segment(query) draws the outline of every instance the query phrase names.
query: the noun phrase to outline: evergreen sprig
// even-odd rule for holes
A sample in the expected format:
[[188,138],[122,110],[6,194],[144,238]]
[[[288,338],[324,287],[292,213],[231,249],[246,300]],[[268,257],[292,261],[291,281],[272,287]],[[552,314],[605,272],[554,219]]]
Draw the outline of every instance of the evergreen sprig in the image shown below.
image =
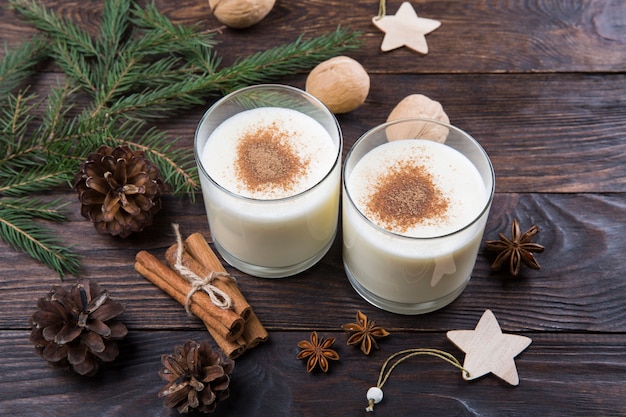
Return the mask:
[[47,43],[39,36],[20,44],[18,48],[11,50],[5,50],[4,58],[0,63],[0,96],[5,96],[17,88],[33,73],[36,66],[48,57]]
[[67,247],[60,244],[55,234],[33,220],[37,218],[48,220],[61,221],[66,218],[59,210],[60,201],[46,202],[40,199],[12,198],[2,198],[0,202],[0,233],[5,241],[15,248],[26,252],[33,258],[46,264],[62,277],[67,273],[78,274],[80,265],[78,256]]
[[[167,118],[193,106],[203,105],[208,97],[216,97],[248,85],[276,80],[280,77],[309,69],[326,59],[361,46],[357,33],[338,27],[336,31],[306,40],[302,36],[293,41],[237,60],[229,67],[220,67],[221,59],[215,50],[215,34],[198,27],[175,24],[152,4],[141,6],[132,0],[105,0],[100,25],[95,35],[47,8],[39,0],[10,0],[10,7],[40,31],[37,35],[6,54],[0,64],[0,93],[5,97],[0,104],[0,238],[49,266],[61,276],[79,273],[79,259],[69,248],[60,243],[41,221],[65,221],[60,202],[34,198],[32,194],[70,183],[82,160],[101,145],[127,145],[135,149],[142,149],[159,168],[175,195],[188,195],[193,198],[198,188],[197,170],[192,150],[175,146],[175,141],[164,132],[150,126],[150,121]],[[63,72],[63,77],[43,98],[30,94],[27,85],[36,68],[50,57]],[[81,109],[74,107],[77,96],[81,98]]]

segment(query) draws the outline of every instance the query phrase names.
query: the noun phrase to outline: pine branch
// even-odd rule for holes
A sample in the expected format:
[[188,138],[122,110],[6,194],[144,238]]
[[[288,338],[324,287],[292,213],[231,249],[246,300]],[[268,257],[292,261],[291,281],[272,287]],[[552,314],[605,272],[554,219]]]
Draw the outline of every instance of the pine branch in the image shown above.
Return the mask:
[[101,145],[107,145],[113,147],[127,145],[132,149],[143,150],[149,159],[159,167],[165,183],[169,185],[174,195],[188,194],[193,200],[195,190],[199,189],[199,183],[196,164],[193,152],[184,148],[175,148],[175,140],[155,128],[148,128],[145,122],[141,120],[132,120],[110,119],[108,124],[103,129],[104,123],[98,118],[93,118],[83,115],[78,122],[80,126],[79,130],[84,132],[81,140],[71,145],[66,142],[58,142],[54,150],[55,154],[62,155],[83,155],[83,159]]
[[54,221],[65,221],[67,217],[60,211],[69,203],[63,203],[59,198],[48,202],[38,199],[33,199],[29,197],[23,197],[19,198],[7,198],[0,200],[0,210],[8,210],[22,213],[30,217]]
[[68,174],[67,170],[74,167],[70,164],[72,157],[66,152],[61,153],[55,160],[51,159],[51,142],[58,141],[65,143],[70,142],[73,129],[73,121],[64,117],[71,108],[68,97],[72,94],[72,90],[65,86],[54,89],[50,92],[42,118],[36,118],[32,113],[39,104],[37,96],[21,93],[17,96],[7,95],[5,106],[0,114],[0,126],[2,130],[0,137],[0,183],[0,195],[17,195],[38,190],[45,190],[66,180]]
[[339,26],[335,32],[319,36],[309,40],[303,40],[302,36],[292,43],[270,49],[240,60],[231,66],[210,74],[199,75],[195,77],[189,76],[183,81],[139,94],[130,95],[121,99],[112,105],[109,111],[113,114],[124,114],[131,113],[141,118],[147,119],[167,116],[172,113],[202,103],[207,96],[225,94],[245,86],[276,80],[280,77],[311,68],[324,60],[341,53],[358,48],[361,44],[358,40],[359,33],[346,31]]
[[142,8],[136,4],[131,18],[136,26],[142,29],[143,33],[141,39],[136,42],[136,48],[144,50],[152,50],[158,54],[169,53],[174,50],[201,71],[208,73],[214,72],[220,61],[213,51],[214,46],[218,43],[214,40],[214,33],[201,32],[198,27],[187,27],[180,25],[175,25],[165,16],[158,11],[154,4],[150,4]]
[[23,43],[14,50],[5,50],[4,58],[0,63],[0,96],[5,96],[22,84],[30,76],[34,73],[34,67],[43,61],[47,57],[48,47],[46,42],[39,36]]
[[3,199],[0,203],[0,235],[3,240],[15,248],[28,254],[33,258],[46,264],[62,277],[67,273],[76,275],[81,267],[79,257],[66,247],[61,245],[56,238],[54,233],[43,228],[38,224],[32,221],[33,217],[19,208],[14,208],[16,200],[12,200],[6,205]]
[[335,32],[322,35],[305,41],[302,35],[294,42],[266,50],[245,58],[239,59],[231,66],[214,75],[225,85],[221,88],[223,93],[228,93],[248,85],[266,82],[280,77],[309,69],[321,62],[332,57],[350,50],[357,49],[363,45],[358,39],[360,32],[350,32],[338,26]]
[[69,20],[58,17],[56,14],[49,10],[42,4],[36,0],[10,0],[10,7],[17,11],[34,25],[38,29],[52,39],[55,39],[58,43],[70,45],[73,49],[86,56],[97,57],[98,51],[93,42],[90,34]]
[[117,53],[129,28],[130,22],[128,16],[131,3],[127,0],[105,0],[104,7],[98,47],[103,58],[104,68],[110,68],[116,59]]
[[178,56],[166,56],[154,61],[149,61],[138,65],[137,70],[145,75],[135,81],[135,90],[140,93],[167,85],[180,83],[188,80],[190,76],[194,77],[196,72],[194,68],[190,67],[187,69],[183,67],[183,59]]
[[136,118],[146,120],[163,119],[178,113],[182,110],[204,104],[205,101],[198,92],[204,90],[204,81],[198,79],[196,75],[190,74],[186,80],[152,89],[148,89],[140,93],[135,93],[122,97],[110,106],[109,111],[112,115],[131,115]]
[[0,113],[0,167],[6,169],[16,169],[26,168],[41,163],[40,148],[38,143],[34,137],[28,133],[29,126],[35,119],[31,113],[37,106],[35,96],[24,93],[20,93],[16,96],[10,93],[6,97],[6,101],[2,107]]
[[[160,168],[162,175],[174,194],[188,194],[193,198],[199,186],[197,169],[192,149],[176,147],[175,142],[163,132],[148,126],[148,121],[173,116],[182,110],[204,105],[208,96],[218,96],[248,85],[276,80],[280,77],[309,69],[323,60],[360,47],[359,34],[342,29],[307,40],[302,36],[293,42],[239,59],[231,67],[219,68],[221,60],[215,51],[214,33],[203,32],[200,28],[175,25],[152,4],[140,7],[134,0],[104,0],[103,16],[97,36],[49,10],[37,0],[9,0],[10,6],[36,27],[43,35],[8,53],[0,64],[0,92],[7,92],[0,104],[0,238],[48,265],[60,274],[78,271],[78,258],[55,241],[49,231],[33,218],[61,222],[64,218],[52,205],[32,198],[31,194],[71,180],[81,161],[103,144],[111,146],[125,145],[141,150]],[[63,72],[67,83],[52,88],[46,98],[43,114],[36,115],[41,107],[37,97],[13,91],[32,74],[33,68],[47,56],[51,57]],[[77,114],[73,111],[73,97],[86,95],[91,101]]]
[[47,191],[61,183],[69,181],[70,177],[65,166],[51,167],[48,165],[44,165],[37,167],[27,168],[20,170],[14,170],[4,166],[0,167],[0,196],[20,196],[36,192]]
[[131,76],[136,71],[137,59],[131,56],[122,55],[118,55],[115,61],[108,70],[105,78],[101,86],[97,91],[95,95],[95,103],[96,109],[91,113],[95,116],[98,112],[108,108],[109,103],[114,102],[117,97],[123,97],[123,94],[133,90],[134,82]]
[[[56,141],[64,141],[66,142],[75,140],[74,119],[66,117],[73,107],[72,97],[77,88],[71,88],[68,83],[63,85],[58,85],[50,90],[47,99],[45,110],[42,117],[42,122],[36,134],[41,144],[45,151],[49,151],[50,144]],[[66,158],[72,155],[65,154]]]
[[59,66],[67,77],[72,80],[75,85],[79,86],[92,96],[96,94],[100,85],[102,84],[102,76],[100,71],[94,71],[91,67],[89,59],[83,54],[79,52],[68,44],[56,41],[53,44],[51,56]]

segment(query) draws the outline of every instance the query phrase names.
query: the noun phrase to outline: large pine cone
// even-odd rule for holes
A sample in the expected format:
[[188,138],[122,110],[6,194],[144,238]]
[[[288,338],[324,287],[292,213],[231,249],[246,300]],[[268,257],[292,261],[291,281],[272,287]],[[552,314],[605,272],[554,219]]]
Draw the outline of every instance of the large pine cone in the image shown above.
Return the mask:
[[161,208],[160,196],[163,189],[163,184],[159,168],[150,162],[142,151],[133,151],[127,146],[112,147],[102,145],[96,152],[89,155],[74,178],[74,188],[78,193],[81,204],[81,215],[93,222],[97,231],[115,236],[126,237],[132,233],[141,231],[152,223],[153,217]]
[[68,291],[59,286],[53,287],[47,296],[37,301],[38,310],[32,316],[30,322],[32,329],[30,340],[35,346],[35,351],[52,365],[66,368],[70,367],[80,375],[94,375],[98,370],[101,362],[112,362],[118,355],[119,351],[116,341],[122,339],[128,332],[124,324],[113,319],[122,313],[124,309],[122,305],[111,300],[107,291],[102,289],[97,283],[82,279]]
[[226,357],[221,351],[213,352],[209,344],[205,341],[200,344],[189,339],[184,345],[176,347],[173,354],[162,355],[161,361],[164,367],[159,373],[162,379],[168,381],[167,385],[158,393],[159,397],[164,397],[163,404],[165,408],[177,408],[179,413],[187,413],[195,410],[206,413],[213,412],[219,402],[228,398],[230,378],[234,368],[234,361]]

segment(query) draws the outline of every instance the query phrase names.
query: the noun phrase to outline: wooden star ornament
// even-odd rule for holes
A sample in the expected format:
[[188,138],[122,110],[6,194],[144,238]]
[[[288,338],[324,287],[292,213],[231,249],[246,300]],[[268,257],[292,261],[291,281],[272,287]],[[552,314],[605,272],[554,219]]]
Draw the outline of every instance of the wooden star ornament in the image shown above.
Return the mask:
[[501,329],[495,316],[490,310],[486,310],[474,330],[453,330],[447,332],[447,338],[466,354],[463,366],[470,374],[463,373],[464,380],[473,380],[491,372],[508,383],[515,386],[519,384],[519,379],[514,358],[528,347],[532,341],[529,337],[502,333]]
[[403,2],[395,15],[376,16],[372,20],[373,24],[386,34],[381,45],[381,51],[386,52],[404,46],[405,46],[419,53],[428,54],[428,47],[425,36],[439,27],[442,23],[436,20],[419,17],[412,6],[409,2]]

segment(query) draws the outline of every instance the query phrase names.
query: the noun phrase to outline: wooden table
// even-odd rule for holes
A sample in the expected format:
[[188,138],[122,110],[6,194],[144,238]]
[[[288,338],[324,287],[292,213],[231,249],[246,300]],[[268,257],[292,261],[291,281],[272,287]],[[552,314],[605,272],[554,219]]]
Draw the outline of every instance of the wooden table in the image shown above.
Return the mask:
[[[365,415],[365,391],[375,383],[384,358],[401,349],[420,347],[443,349],[462,359],[464,354],[445,338],[449,329],[473,329],[486,308],[493,310],[504,332],[532,337],[532,345],[515,359],[521,383],[513,388],[492,375],[467,383],[456,370],[436,358],[424,357],[408,361],[396,369],[385,386],[385,400],[374,409],[377,416],[437,416],[626,415],[626,149],[626,8],[621,0],[411,1],[420,16],[440,20],[443,26],[427,36],[430,52],[424,56],[404,48],[385,53],[379,50],[383,35],[370,23],[378,8],[378,1],[279,0],[270,15],[258,25],[245,31],[223,30],[218,47],[226,65],[241,56],[285,42],[334,30],[338,23],[363,32],[364,48],[350,55],[362,63],[371,76],[371,90],[366,103],[355,111],[337,117],[344,133],[344,154],[362,133],[385,120],[392,108],[406,95],[419,92],[441,102],[454,124],[472,134],[490,154],[497,177],[496,193],[484,239],[496,239],[498,232],[508,232],[511,219],[519,219],[523,229],[537,223],[541,231],[536,240],[547,248],[538,258],[542,270],[525,269],[517,279],[489,269],[493,257],[482,244],[471,282],[463,294],[445,309],[421,316],[402,316],[380,310],[363,301],[349,285],[342,266],[340,236],[320,264],[297,276],[278,280],[252,278],[228,267],[269,332],[270,340],[237,359],[230,398],[219,406],[216,416],[329,416]],[[157,416],[177,414],[163,409],[156,392],[165,384],[159,379],[160,356],[190,338],[199,341],[209,337],[198,319],[187,317],[182,307],[133,270],[134,255],[141,249],[160,255],[175,239],[169,225],[176,221],[185,235],[197,231],[211,238],[200,193],[192,205],[188,199],[166,196],[155,226],[139,235],[123,240],[95,234],[91,225],[81,217],[74,193],[63,188],[50,194],[68,201],[70,222],[51,225],[65,241],[75,243],[83,265],[82,275],[98,281],[127,307],[122,317],[129,329],[118,359],[90,380],[51,368],[33,353],[28,322],[37,301],[60,279],[51,271],[0,241],[0,359],[0,414],[14,416]],[[304,362],[295,359],[298,341],[308,338],[312,331],[338,339],[335,345],[342,359],[327,373],[307,374]],[[348,345],[340,325],[353,321],[358,309],[392,332],[368,358]],[[177,22],[214,28],[219,25],[203,0],[157,1],[157,7]],[[58,1],[44,3],[87,27],[99,24],[101,1]],[[11,48],[35,31],[5,7],[8,1],[2,0],[0,15],[0,39]],[[207,104],[161,124],[183,146],[191,147],[195,128]],[[56,79],[55,67],[47,67],[35,89],[44,90]],[[306,72],[277,80],[303,89]],[[394,14],[402,2],[388,0],[387,13]]]

